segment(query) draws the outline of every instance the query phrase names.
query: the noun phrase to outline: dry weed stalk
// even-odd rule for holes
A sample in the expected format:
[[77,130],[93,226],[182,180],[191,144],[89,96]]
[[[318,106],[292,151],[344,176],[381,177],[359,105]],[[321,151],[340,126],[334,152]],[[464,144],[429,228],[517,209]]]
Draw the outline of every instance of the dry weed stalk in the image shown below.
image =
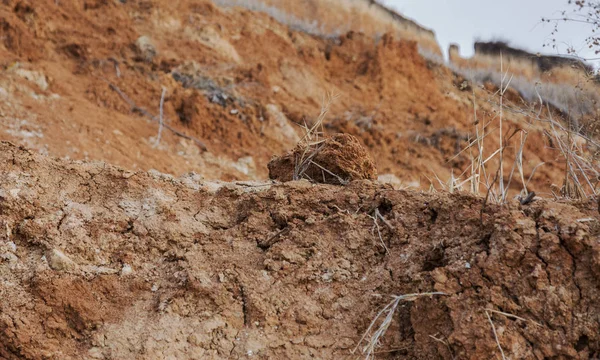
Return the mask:
[[[353,354],[360,348],[361,354],[365,356],[365,360],[373,359],[377,348],[381,346],[381,340],[390,326],[397,308],[401,301],[414,301],[418,298],[427,296],[442,295],[448,295],[442,292],[431,292],[429,293],[418,293],[402,295],[393,295],[392,300],[382,309],[378,313],[372,321],[367,329],[359,341],[356,347],[352,352]],[[384,317],[378,328],[373,332],[374,328],[381,317]],[[360,347],[364,343],[364,346]]]
[[530,322],[536,326],[543,327],[543,325],[537,322],[520,317],[519,316],[504,312],[487,308],[484,311],[489,322],[492,328],[495,340],[501,354],[502,360],[506,360],[507,358],[501,346],[496,328],[492,320],[490,313],[493,313],[505,316],[506,317],[526,322]]
[[539,323],[532,320],[526,319],[522,317],[520,317],[516,315],[505,312],[487,308],[487,309],[484,310],[487,312],[491,312],[497,314],[502,315],[509,318],[526,322],[530,322],[537,326],[542,327],[543,327],[543,325]]
[[372,234],[376,229],[381,244],[385,250],[386,254],[389,254],[389,249],[385,243],[382,236],[378,222],[379,218],[383,221],[386,226],[392,230],[394,229],[381,214],[378,208],[375,208],[373,216],[367,215],[368,216],[373,220],[374,224],[372,231],[371,229]]
[[485,313],[488,320],[491,325],[496,343],[499,349],[503,360],[505,360],[507,359],[501,346],[499,340],[496,328],[489,314],[488,310],[485,310]]
[[164,124],[163,118],[164,100],[165,94],[167,89],[163,87],[162,90],[160,102],[159,107],[159,127],[157,136],[156,141],[153,147],[156,148],[160,143],[163,128]]
[[[131,111],[139,112],[153,121],[160,121],[160,119],[153,115],[144,108],[138,106],[118,87],[104,78],[99,78],[108,84],[111,90],[115,91],[130,107]],[[178,136],[192,141],[203,151],[207,151],[207,147],[203,142],[196,138],[185,134],[175,129],[163,121],[163,127],[169,130],[173,133]]]
[[341,178],[313,161],[314,157],[322,150],[324,143],[324,131],[323,122],[327,114],[332,103],[338,96],[330,93],[327,93],[323,101],[320,113],[317,118],[314,124],[309,128],[307,124],[304,125],[305,134],[298,142],[297,147],[302,147],[302,152],[299,156],[296,155],[294,168],[293,179],[298,180],[304,178],[313,181],[306,173],[310,166],[314,165],[318,167],[323,171],[337,178],[344,185],[344,181]]
[[[592,184],[592,178],[600,180],[600,173],[597,166],[590,159],[586,159],[583,155],[584,151],[574,138],[572,130],[568,129],[563,130],[566,134],[566,142],[559,132],[559,123],[553,118],[552,113],[548,106],[548,110],[552,137],[558,146],[558,148],[565,160],[565,170],[563,183],[560,192],[561,197],[579,200],[598,195],[596,190],[598,183]],[[590,195],[586,191],[586,185],[589,189]]]
[[[529,119],[529,126],[536,122],[548,125],[549,129],[544,132],[564,160],[565,164],[563,181],[560,187],[553,184],[554,189],[552,192],[555,197],[576,200],[584,199],[598,195],[598,185],[600,181],[600,169],[596,161],[588,154],[589,150],[585,150],[581,141],[585,141],[588,146],[600,148],[600,144],[592,138],[581,131],[582,126],[578,128],[576,119],[572,120],[570,124],[564,125],[554,118],[550,102],[544,100],[536,88],[537,99],[539,103],[539,109],[535,106],[529,109],[517,108],[504,103],[496,105],[513,113],[521,115]],[[527,187],[538,167],[545,163],[541,163],[534,167],[527,181],[522,173],[523,159],[523,146],[519,146],[517,152],[516,163],[523,186],[521,199],[526,199],[530,194]],[[548,115],[542,118],[542,113],[545,108]],[[494,194],[490,197],[494,199]]]
[[436,335],[429,335],[429,337],[433,339],[433,340],[442,344],[446,346],[453,360],[455,359],[455,356],[453,351],[448,341],[449,340],[444,340],[435,336]]
[[[599,113],[596,107],[598,96],[597,90],[591,93],[579,92],[572,97],[577,101],[571,105],[565,103],[561,106],[543,90],[548,90],[541,81],[537,81],[523,94],[522,82],[514,85],[515,78],[505,70],[503,55],[500,59],[500,73],[491,81],[499,85],[498,90],[490,94],[489,98],[482,100],[498,107],[496,114],[489,122],[480,121],[477,116],[477,97],[473,88],[473,110],[475,129],[475,139],[469,141],[468,145],[451,160],[468,150],[472,165],[456,178],[453,173],[448,183],[439,181],[443,188],[452,191],[460,190],[469,182],[468,191],[479,195],[482,186],[487,201],[503,205],[508,200],[509,190],[514,176],[518,176],[522,186],[520,197],[521,201],[531,201],[532,193],[527,188],[537,170],[543,163],[536,165],[526,178],[523,168],[524,148],[529,131],[520,129],[520,140],[515,147],[515,160],[509,174],[505,173],[507,169],[505,150],[508,142],[504,119],[506,111],[523,116],[529,120],[525,124],[532,127],[536,122],[549,126],[544,131],[564,161],[564,179],[559,186],[553,185],[553,193],[556,198],[562,198],[579,200],[598,195],[598,186],[600,182],[600,165],[592,156],[590,148],[600,149],[600,143],[582,131],[583,127],[576,122],[586,114]],[[534,105],[528,108],[509,104],[504,99],[509,86],[517,89],[524,98],[536,102],[539,106]],[[488,156],[483,155],[490,153],[484,141],[489,134],[498,130],[499,147]],[[553,108],[565,112],[570,119],[567,125],[553,118]],[[491,170],[488,163],[492,159],[498,165],[497,169]],[[588,105],[585,110],[575,105],[580,103]],[[498,119],[497,128],[488,127]],[[577,90],[581,85],[571,85]],[[547,115],[542,115],[546,108]]]
[[[518,174],[521,181],[522,187],[520,198],[525,199],[530,196],[528,186],[537,169],[544,163],[537,164],[526,179],[523,165],[524,151],[528,133],[525,129],[509,129],[505,131],[504,109],[507,108],[504,98],[513,78],[509,73],[509,68],[505,72],[501,55],[501,66],[502,76],[500,80],[500,87],[492,96],[499,96],[498,109],[495,115],[487,122],[478,118],[475,90],[472,90],[472,98],[475,133],[475,139],[469,140],[469,144],[452,158],[451,161],[467,151],[471,161],[470,165],[460,176],[456,177],[452,174],[448,184],[444,184],[440,181],[442,187],[452,192],[460,190],[468,183],[468,191],[474,194],[480,195],[480,190],[483,186],[485,193],[484,208],[488,201],[498,204],[505,204],[508,200],[510,186],[515,175]],[[505,152],[512,140],[518,133],[520,135],[514,147],[516,151],[515,158],[509,174],[505,174],[506,165]],[[498,131],[499,146],[490,155],[486,149],[486,138],[495,131]],[[497,161],[497,166],[495,170],[490,169],[492,159]],[[498,120],[497,127],[490,126]]]

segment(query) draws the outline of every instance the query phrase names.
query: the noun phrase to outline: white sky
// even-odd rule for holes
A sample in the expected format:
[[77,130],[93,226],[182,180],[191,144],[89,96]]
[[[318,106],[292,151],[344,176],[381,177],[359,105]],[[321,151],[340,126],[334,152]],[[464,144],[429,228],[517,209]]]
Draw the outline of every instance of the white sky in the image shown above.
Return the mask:
[[[393,8],[403,15],[413,19],[424,26],[434,30],[443,52],[447,54],[448,44],[453,43],[459,44],[461,56],[471,56],[473,52],[473,42],[478,38],[483,40],[498,39],[508,40],[511,45],[533,52],[556,54],[556,50],[541,47],[549,40],[553,28],[552,24],[541,24],[541,17],[557,18],[562,10],[572,9],[567,4],[567,0],[408,0],[381,0],[382,3]],[[589,29],[582,25],[561,25],[557,40],[572,45],[581,50],[580,57],[596,57],[585,46],[585,35],[590,33]],[[564,45],[561,51],[565,51]]]

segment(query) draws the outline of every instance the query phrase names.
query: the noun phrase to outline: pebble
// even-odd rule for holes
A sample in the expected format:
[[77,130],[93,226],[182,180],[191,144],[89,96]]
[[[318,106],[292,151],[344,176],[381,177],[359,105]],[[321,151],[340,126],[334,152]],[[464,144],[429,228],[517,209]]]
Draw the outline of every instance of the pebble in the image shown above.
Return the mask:
[[18,261],[18,257],[14,254],[10,252],[8,252],[0,255],[0,259],[1,259],[8,262],[12,264],[16,263]]
[[121,276],[127,276],[132,274],[133,272],[133,271],[132,267],[128,264],[123,264],[123,266],[120,273]]
[[52,249],[46,253],[46,258],[51,269],[58,271],[63,271],[72,269],[76,267],[76,264],[67,256],[61,251],[57,249]]

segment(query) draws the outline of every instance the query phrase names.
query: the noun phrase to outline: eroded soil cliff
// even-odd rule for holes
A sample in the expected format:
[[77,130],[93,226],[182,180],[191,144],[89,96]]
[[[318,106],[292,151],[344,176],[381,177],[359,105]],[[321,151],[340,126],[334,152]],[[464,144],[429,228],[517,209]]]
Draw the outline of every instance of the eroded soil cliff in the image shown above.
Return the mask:
[[447,294],[400,304],[377,358],[420,359],[468,359],[499,358],[499,350],[485,310],[490,314],[504,352],[513,359],[538,358],[593,358],[599,356],[599,309],[600,247],[598,240],[598,212],[596,203],[566,204],[538,200],[524,206],[514,202],[503,208],[484,204],[482,199],[469,196],[401,191],[366,180],[351,182],[348,186],[313,185],[304,180],[279,184],[264,182],[205,182],[192,175],[176,178],[155,172],[132,172],[102,163],[84,163],[50,159],[4,142],[0,144],[0,279],[0,357],[7,359],[120,359],[290,358],[355,359],[351,352],[376,314],[394,295],[437,291]]

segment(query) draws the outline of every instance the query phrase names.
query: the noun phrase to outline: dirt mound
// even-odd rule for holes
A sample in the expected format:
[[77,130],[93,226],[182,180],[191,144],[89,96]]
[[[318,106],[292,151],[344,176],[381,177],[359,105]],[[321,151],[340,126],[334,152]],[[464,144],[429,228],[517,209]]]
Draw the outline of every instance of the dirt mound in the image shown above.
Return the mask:
[[273,158],[268,164],[269,176],[273,180],[286,181],[305,179],[320,183],[343,185],[355,180],[376,180],[377,174],[373,161],[360,143],[354,136],[346,134],[337,134],[329,138],[310,144],[298,146],[293,150],[281,156]]
[[155,172],[131,172],[104,164],[51,160],[6,143],[0,143],[0,298],[0,358],[13,359],[243,358],[285,358],[356,359],[350,353],[375,316],[393,295],[439,291],[445,296],[424,297],[399,305],[377,358],[479,359],[499,356],[492,323],[505,354],[515,359],[572,358],[588,359],[600,356],[599,312],[600,249],[597,204],[588,203],[575,206],[538,200],[526,206],[511,202],[506,208],[482,205],[482,200],[470,196],[397,191],[369,181],[352,181],[348,186],[314,185],[302,180],[283,184],[203,182],[191,175],[177,179]]

